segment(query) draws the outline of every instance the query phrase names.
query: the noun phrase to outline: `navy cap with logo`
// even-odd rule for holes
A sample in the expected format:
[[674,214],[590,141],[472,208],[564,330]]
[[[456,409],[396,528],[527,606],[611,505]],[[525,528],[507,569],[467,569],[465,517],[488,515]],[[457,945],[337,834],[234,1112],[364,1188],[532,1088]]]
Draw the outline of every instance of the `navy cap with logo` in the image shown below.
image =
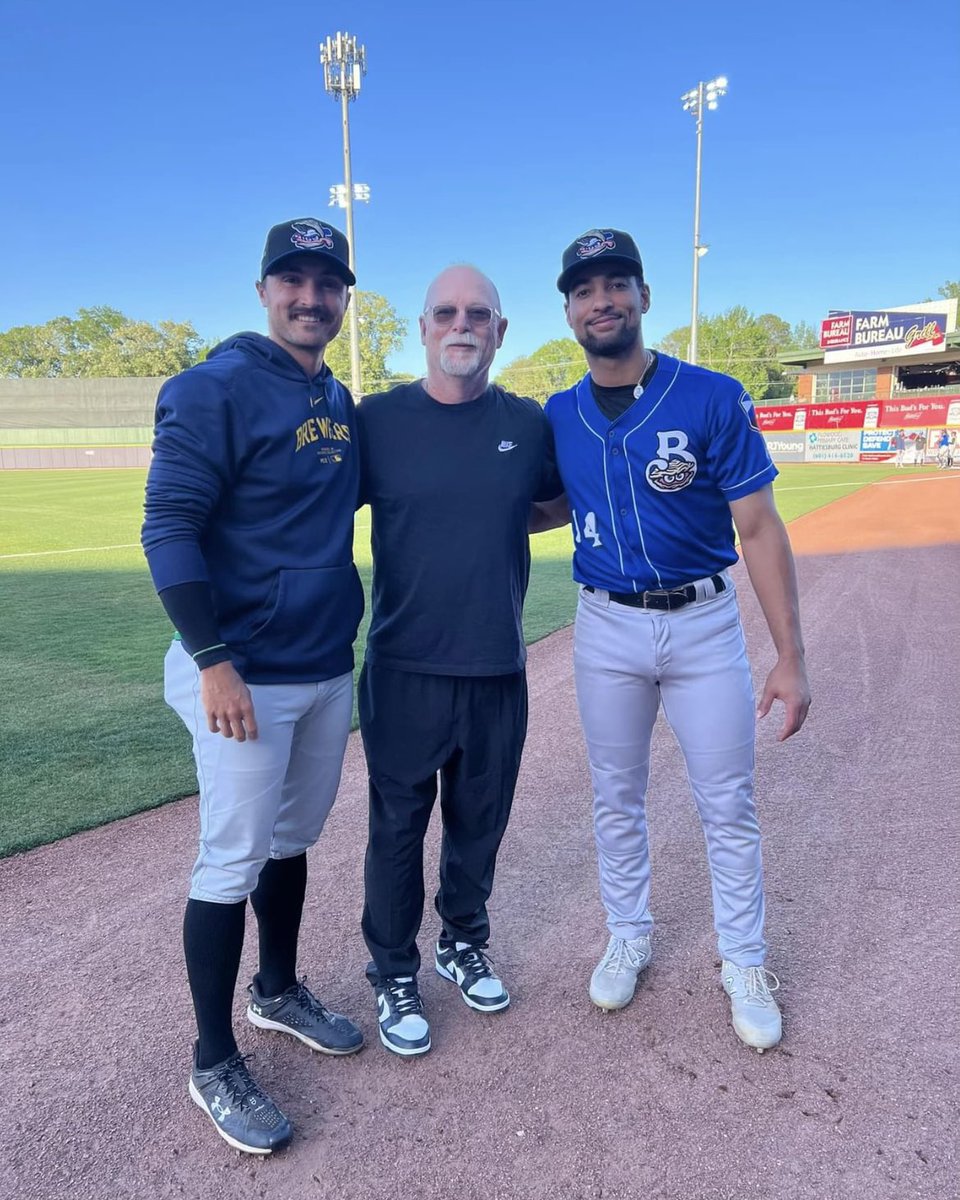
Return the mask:
[[349,285],[355,285],[356,279],[349,266],[349,247],[346,237],[329,223],[312,217],[304,217],[284,222],[271,228],[267,236],[261,264],[261,280],[288,258],[301,253],[315,254],[329,260],[327,265],[333,270]]
[[625,232],[612,229],[591,229],[576,239],[563,251],[562,270],[557,282],[558,289],[565,295],[569,292],[570,282],[581,268],[589,267],[596,263],[619,265],[643,281],[643,268],[640,254],[634,239]]

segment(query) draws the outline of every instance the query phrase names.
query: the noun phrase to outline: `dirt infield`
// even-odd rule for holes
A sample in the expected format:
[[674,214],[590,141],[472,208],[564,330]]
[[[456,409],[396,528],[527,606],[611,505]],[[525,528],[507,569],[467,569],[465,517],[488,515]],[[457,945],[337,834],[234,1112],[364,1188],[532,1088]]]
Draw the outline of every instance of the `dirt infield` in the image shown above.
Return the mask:
[[[504,845],[493,904],[493,955],[515,998],[503,1015],[468,1011],[451,986],[425,970],[420,980],[432,1021],[435,1049],[421,1060],[401,1061],[379,1047],[358,926],[365,813],[362,754],[351,738],[341,794],[324,837],[313,852],[301,965],[329,1004],[360,1018],[369,1046],[352,1060],[323,1059],[284,1039],[237,1023],[256,1072],[296,1122],[295,1142],[268,1161],[238,1155],[219,1140],[185,1094],[192,1024],[178,941],[186,874],[194,852],[195,809],[189,800],[0,863],[2,962],[0,1194],[25,1200],[177,1197],[286,1200],[401,1195],[428,1200],[704,1200],[870,1196],[872,1200],[942,1200],[957,1196],[960,1053],[957,952],[960,763],[956,718],[960,613],[960,475],[874,485],[794,523],[814,700],[802,735],[777,746],[773,717],[760,728],[757,790],[765,834],[770,964],[783,979],[784,1042],[762,1057],[735,1041],[718,977],[703,846],[676,745],[664,729],[655,741],[650,806],[656,916],[655,960],[629,1009],[602,1015],[586,998],[588,975],[606,940],[596,883],[587,775],[571,686],[569,629],[530,648],[531,728],[513,820]],[[769,642],[751,591],[741,587],[744,621],[758,679],[770,662]],[[427,869],[436,878],[436,824]],[[425,920],[423,946],[436,930],[432,913]],[[250,936],[242,974],[254,969]]]
[[960,471],[921,475],[910,474],[876,483],[824,508],[796,519],[790,526],[791,541],[796,555],[841,553],[853,550],[859,551],[934,546],[957,542],[960,517]]

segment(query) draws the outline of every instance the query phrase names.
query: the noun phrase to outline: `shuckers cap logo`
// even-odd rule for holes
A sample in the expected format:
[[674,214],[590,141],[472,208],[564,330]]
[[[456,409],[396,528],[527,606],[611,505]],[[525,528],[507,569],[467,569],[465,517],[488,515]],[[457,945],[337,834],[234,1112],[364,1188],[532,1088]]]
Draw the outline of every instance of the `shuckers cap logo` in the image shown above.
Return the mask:
[[349,264],[349,247],[346,236],[327,222],[311,217],[292,219],[272,227],[267,235],[261,266],[260,279],[277,269],[284,260],[298,254],[316,254],[326,260],[326,265],[351,286],[357,282]]
[[643,269],[641,257],[634,239],[622,230],[596,228],[589,230],[575,239],[564,251],[562,259],[562,270],[557,282],[558,289],[564,294],[568,293],[571,281],[578,269],[582,270],[597,262],[616,264],[624,272],[636,276],[643,282]]
[[611,250],[616,248],[616,241],[612,231],[602,232],[598,230],[590,232],[575,240],[578,247],[576,253],[579,258],[587,258],[592,257],[607,249]]
[[290,240],[299,250],[324,249],[333,249],[334,245],[332,228],[310,218],[305,220],[291,222],[292,234]]

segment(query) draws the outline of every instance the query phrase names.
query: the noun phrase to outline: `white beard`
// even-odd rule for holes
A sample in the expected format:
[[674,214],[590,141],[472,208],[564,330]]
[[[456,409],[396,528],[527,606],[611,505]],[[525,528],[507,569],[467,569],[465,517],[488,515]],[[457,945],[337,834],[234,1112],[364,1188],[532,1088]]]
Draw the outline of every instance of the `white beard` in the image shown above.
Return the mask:
[[444,374],[456,377],[466,377],[479,373],[481,362],[481,353],[479,348],[474,348],[471,353],[466,354],[459,348],[455,354],[445,349],[441,351],[440,360],[440,367]]
[[[444,374],[455,377],[468,377],[478,373],[481,367],[482,353],[482,346],[479,339],[472,333],[449,334],[441,344],[440,367]],[[464,353],[464,343],[472,347],[472,353]],[[451,353],[451,344],[457,344],[457,349]]]

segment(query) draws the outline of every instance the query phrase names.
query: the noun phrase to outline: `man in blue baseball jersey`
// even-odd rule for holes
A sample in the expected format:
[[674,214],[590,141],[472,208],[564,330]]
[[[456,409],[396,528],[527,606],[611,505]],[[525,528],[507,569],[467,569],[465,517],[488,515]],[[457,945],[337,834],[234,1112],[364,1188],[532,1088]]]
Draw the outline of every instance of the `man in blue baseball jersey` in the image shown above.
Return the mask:
[[288,1034],[317,1051],[343,1055],[360,1049],[363,1034],[352,1022],[328,1011],[297,976],[297,947],[307,876],[306,850],[317,840],[336,795],[352,711],[352,647],[363,608],[363,593],[352,555],[353,519],[360,481],[353,399],[323,363],[324,349],[340,330],[354,279],[343,234],[319,219],[303,218],[275,226],[268,233],[257,290],[267,314],[268,334],[240,333],[214,349],[205,361],[164,384],[158,399],[152,462],[147,480],[143,545],[159,596],[178,633],[165,659],[165,697],[191,734],[200,794],[200,841],[183,924],[185,959],[198,1030],[188,1091],[231,1147],[254,1154],[268,1154],[291,1138],[291,1123],[251,1077],[234,1037],[232,1013],[248,896],[258,922],[259,968],[249,987],[248,1019],[255,1026]]
[[[782,1037],[775,976],[766,971],[760,837],[753,796],[755,715],[765,716],[777,699],[786,707],[780,740],[800,730],[810,704],[792,552],[773,500],[771,482],[777,473],[758,428],[751,399],[737,380],[646,349],[641,324],[651,300],[636,242],[625,232],[601,228],[576,239],[564,253],[559,283],[569,324],[585,353],[591,371],[574,387],[551,397],[547,405],[574,538],[573,574],[580,586],[574,649],[577,694],[595,792],[594,810],[601,893],[611,937],[589,985],[592,1001],[608,1011],[626,1006],[651,955],[650,868],[645,805],[652,729],[661,704],[680,745],[706,839],[724,987],[731,999],[734,1029],[744,1042],[762,1051]],[[751,580],[779,654],[756,709],[730,566],[735,563],[734,524]],[[545,506],[540,528],[566,516]]]

